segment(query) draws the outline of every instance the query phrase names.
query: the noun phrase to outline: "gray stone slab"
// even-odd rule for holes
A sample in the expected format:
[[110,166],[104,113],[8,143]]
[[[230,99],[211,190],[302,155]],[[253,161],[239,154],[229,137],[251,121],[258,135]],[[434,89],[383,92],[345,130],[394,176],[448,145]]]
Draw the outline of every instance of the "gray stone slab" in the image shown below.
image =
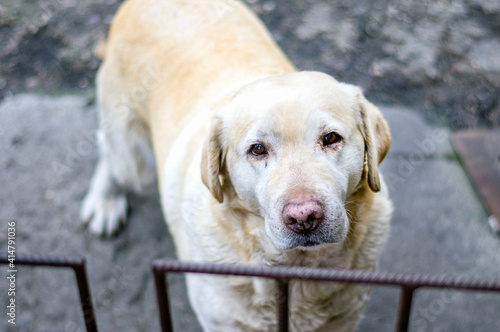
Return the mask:
[[[7,222],[13,220],[17,223],[16,238],[18,253],[35,253],[61,255],[81,255],[87,258],[88,274],[99,331],[159,331],[154,282],[150,267],[151,259],[167,256],[174,257],[175,251],[164,222],[155,190],[143,196],[130,196],[131,212],[129,224],[117,238],[104,240],[88,234],[78,218],[80,202],[86,191],[97,157],[97,149],[94,143],[93,136],[97,125],[94,107],[86,107],[87,100],[76,96],[50,97],[31,95],[19,95],[5,100],[0,106],[0,181],[2,185],[0,200],[3,204],[0,214],[0,247],[6,248]],[[4,318],[0,319],[0,331],[85,331],[76,285],[71,271],[38,268],[20,267],[18,273],[16,300],[18,304],[17,326],[13,327]],[[187,300],[182,277],[176,276],[170,280],[176,331],[197,331],[198,326]],[[3,276],[0,280],[0,289],[7,290],[7,280]],[[0,303],[7,303],[7,293],[2,291],[0,295]]]
[[[490,278],[497,278],[500,274],[500,240],[489,230],[486,213],[462,167],[450,149],[449,134],[446,128],[434,128],[423,121],[412,110],[384,109],[384,114],[390,124],[393,135],[393,147],[381,168],[390,188],[395,208],[389,240],[381,258],[379,269],[383,271],[438,274],[451,276],[460,275]],[[413,331],[500,331],[498,315],[500,311],[500,294],[487,294],[450,291],[426,291],[417,291],[410,323]],[[365,318],[358,331],[389,331],[395,328],[399,294],[396,288],[379,287],[375,289]],[[434,153],[425,153],[421,161],[412,157],[412,151],[423,151],[418,144],[420,133],[438,132],[445,139],[436,141],[437,145]]]
[[454,155],[454,152],[450,142],[450,134],[448,130],[442,127],[435,127],[425,122],[419,113],[403,107],[392,107],[385,106],[379,107],[389,124],[393,138],[390,151],[391,156],[411,157],[410,160],[417,163],[423,159],[433,157],[433,158]]
[[[73,96],[51,97],[32,95],[20,95],[4,100],[0,107],[0,200],[4,203],[0,212],[0,247],[6,247],[6,221],[17,221],[17,244],[19,252],[32,253],[84,255],[87,259],[89,278],[100,331],[158,331],[159,327],[153,279],[150,269],[151,259],[164,256],[175,257],[174,248],[163,219],[155,190],[142,196],[130,196],[132,208],[130,223],[116,239],[104,240],[88,234],[78,219],[79,204],[86,190],[97,158],[97,151],[92,137],[96,127],[95,109],[83,98]],[[396,207],[389,241],[381,259],[380,270],[417,273],[462,274],[492,278],[500,276],[500,241],[488,229],[486,215],[463,170],[450,149],[447,129],[437,128],[446,138],[437,140],[435,149],[423,150],[422,139],[437,129],[425,123],[414,111],[383,108],[393,134],[393,148],[381,167],[390,186]],[[16,298],[18,302],[18,325],[13,328],[0,318],[0,331],[83,331],[84,327],[73,277],[71,271],[19,267]],[[500,297],[487,294],[451,292],[418,291],[412,318],[412,331],[500,331]],[[390,331],[394,328],[398,296],[397,289],[377,287],[359,331]],[[187,301],[182,277],[177,276],[170,281],[175,326],[177,331],[200,331]],[[7,292],[0,292],[0,303],[6,303]],[[3,276],[0,280],[0,289],[6,289],[6,280]],[[421,160],[414,151],[422,151]]]

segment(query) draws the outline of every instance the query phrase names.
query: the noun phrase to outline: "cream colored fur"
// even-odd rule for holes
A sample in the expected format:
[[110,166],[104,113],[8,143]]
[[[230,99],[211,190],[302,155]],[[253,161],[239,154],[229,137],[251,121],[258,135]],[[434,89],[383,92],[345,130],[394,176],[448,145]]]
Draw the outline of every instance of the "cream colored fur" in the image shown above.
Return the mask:
[[[182,0],[129,0],[121,7],[112,24],[97,82],[101,140],[101,156],[81,211],[82,218],[96,234],[112,235],[125,220],[127,205],[125,194],[131,190],[142,190],[157,178],[163,211],[176,245],[179,258],[183,260],[265,265],[284,265],[373,270],[385,242],[392,207],[378,167],[389,149],[390,135],[387,125],[377,108],[366,100],[359,89],[317,72],[298,72],[276,45],[259,20],[241,3],[230,0],[196,1]],[[205,331],[273,331],[276,326],[274,307],[274,282],[261,279],[188,275],[187,280],[190,301]],[[366,286],[292,281],[291,286],[291,331],[354,331],[369,297],[370,288]],[[285,222],[285,211],[303,212],[294,206],[311,208],[321,215],[312,232],[296,232]],[[330,133],[340,139],[331,144],[326,139]],[[263,145],[265,154],[255,154]]]

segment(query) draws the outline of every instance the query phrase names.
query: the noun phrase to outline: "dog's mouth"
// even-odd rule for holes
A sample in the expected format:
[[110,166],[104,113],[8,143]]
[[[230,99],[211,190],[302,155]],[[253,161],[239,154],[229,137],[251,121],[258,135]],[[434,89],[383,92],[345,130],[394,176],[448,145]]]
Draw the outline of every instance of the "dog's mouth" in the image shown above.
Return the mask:
[[335,239],[324,234],[315,234],[313,232],[308,234],[302,235],[293,234],[289,237],[288,246],[283,250],[302,249],[308,249],[310,250],[323,245],[336,242]]
[[301,246],[306,247],[313,247],[321,244],[323,244],[315,241],[308,240]]
[[306,250],[315,250],[328,244],[340,243],[345,239],[346,233],[341,226],[328,227],[325,224],[324,226],[311,232],[304,234],[297,234],[286,230],[279,236],[271,236],[271,241],[276,249],[279,250],[286,251],[295,249]]

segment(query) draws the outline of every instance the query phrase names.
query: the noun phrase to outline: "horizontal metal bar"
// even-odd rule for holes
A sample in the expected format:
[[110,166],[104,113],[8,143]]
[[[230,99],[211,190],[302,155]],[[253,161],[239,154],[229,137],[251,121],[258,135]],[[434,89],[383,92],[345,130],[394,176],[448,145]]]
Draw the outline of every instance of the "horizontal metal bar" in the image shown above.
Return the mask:
[[[15,257],[14,264],[19,265],[25,265],[51,267],[61,267],[63,268],[68,267],[73,268],[79,266],[84,266],[86,261],[84,257],[78,256],[63,256],[53,255],[31,254],[16,254]],[[9,264],[8,257],[6,254],[0,254],[0,264]]]
[[380,272],[330,269],[298,267],[276,266],[258,266],[242,265],[183,262],[172,259],[158,259],[153,261],[153,271],[157,272],[174,273],[195,273],[229,275],[272,278],[277,279],[281,278],[317,281],[330,281],[395,286],[438,288],[456,289],[482,291],[500,291],[500,279],[485,279],[474,277],[453,277],[434,275]]
[[[83,316],[87,332],[98,332],[89,285],[85,266],[86,262],[85,258],[78,256],[60,256],[52,255],[30,254],[16,254],[14,260],[14,265],[62,268],[70,268],[74,271],[78,287],[79,293]],[[5,265],[10,264],[9,257],[5,254],[0,254],[0,265]]]

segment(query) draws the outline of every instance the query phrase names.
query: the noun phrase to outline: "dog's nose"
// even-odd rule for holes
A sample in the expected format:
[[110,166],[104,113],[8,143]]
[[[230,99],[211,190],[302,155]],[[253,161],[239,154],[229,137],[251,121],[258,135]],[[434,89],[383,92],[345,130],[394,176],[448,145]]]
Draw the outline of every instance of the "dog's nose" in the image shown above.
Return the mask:
[[300,234],[305,234],[315,230],[324,219],[324,212],[323,205],[319,201],[313,200],[298,203],[292,202],[287,203],[284,208],[282,214],[283,220],[286,226],[293,231]]

